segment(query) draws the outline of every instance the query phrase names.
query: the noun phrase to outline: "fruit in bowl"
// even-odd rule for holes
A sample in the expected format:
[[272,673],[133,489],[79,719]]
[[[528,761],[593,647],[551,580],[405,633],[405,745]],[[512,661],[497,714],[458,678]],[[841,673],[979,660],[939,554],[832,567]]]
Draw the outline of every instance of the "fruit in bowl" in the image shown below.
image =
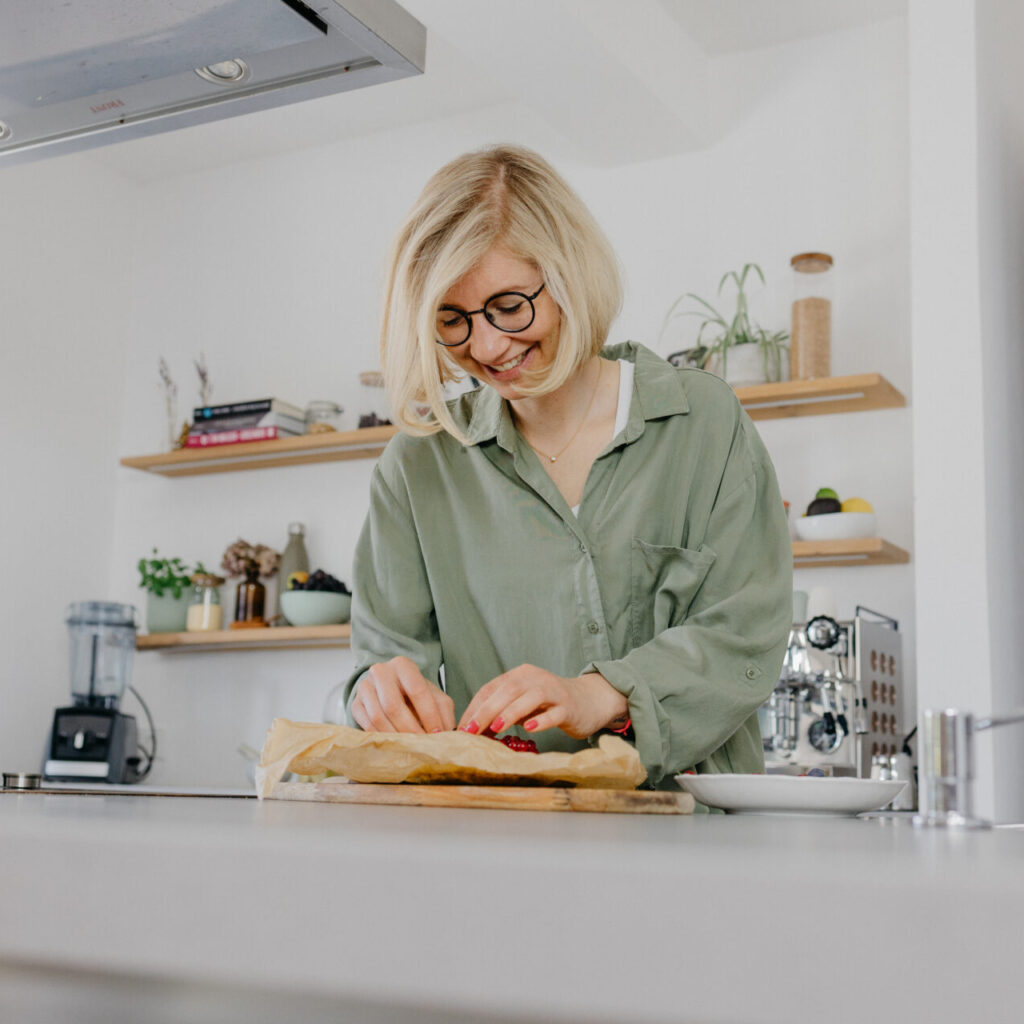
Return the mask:
[[798,539],[805,541],[840,540],[872,537],[876,536],[877,523],[872,505],[864,499],[855,497],[840,501],[837,493],[832,488],[821,488],[808,506],[805,515],[795,520],[794,526]]
[[319,568],[313,573],[296,572],[290,575],[287,582],[288,589],[281,595],[281,611],[288,623],[294,626],[311,626],[343,623],[349,620],[351,609],[351,594],[345,584]]

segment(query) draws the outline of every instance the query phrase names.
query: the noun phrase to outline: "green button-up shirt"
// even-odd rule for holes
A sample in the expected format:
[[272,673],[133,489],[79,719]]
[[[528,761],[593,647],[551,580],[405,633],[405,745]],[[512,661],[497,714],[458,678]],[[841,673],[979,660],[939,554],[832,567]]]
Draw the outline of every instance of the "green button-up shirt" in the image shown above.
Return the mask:
[[[628,424],[593,462],[576,516],[516,428],[507,405],[492,388],[483,387],[452,402],[454,418],[471,442],[466,447],[444,432],[424,438],[398,434],[389,444],[372,473],[370,510],[355,553],[352,635],[357,661],[346,698],[369,665],[403,654],[414,661],[427,679],[443,682],[459,716],[482,684],[525,662],[569,678],[596,670],[627,698],[639,753],[653,786],[674,786],[672,774],[693,768],[700,772],[755,772],[764,766],[756,712],[777,681],[791,623],[792,550],[773,466],[759,436],[728,385],[705,371],[675,368],[643,346],[631,343],[605,348],[604,358],[633,360],[636,368]],[[541,750],[574,750],[586,745],[556,729],[535,737]]]

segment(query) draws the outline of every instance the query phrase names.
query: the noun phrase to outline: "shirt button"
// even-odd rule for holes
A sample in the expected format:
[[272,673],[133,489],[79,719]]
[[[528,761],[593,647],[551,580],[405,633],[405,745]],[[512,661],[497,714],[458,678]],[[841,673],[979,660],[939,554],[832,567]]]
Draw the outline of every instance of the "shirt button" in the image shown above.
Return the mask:
[[580,546],[580,551],[585,554],[587,553],[588,549],[586,545],[581,543]]
[[756,678],[758,674],[757,671],[754,667],[748,667],[745,672],[746,677],[748,680],[752,680]]
[[594,621],[592,621],[587,624],[588,631],[592,634],[598,634],[600,631],[600,627],[598,623]]

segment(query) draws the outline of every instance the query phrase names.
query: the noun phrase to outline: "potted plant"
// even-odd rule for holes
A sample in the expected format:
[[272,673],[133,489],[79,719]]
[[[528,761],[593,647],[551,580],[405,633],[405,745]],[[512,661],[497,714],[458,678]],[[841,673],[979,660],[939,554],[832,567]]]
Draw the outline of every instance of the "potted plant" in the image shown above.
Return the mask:
[[[178,558],[160,558],[155,547],[150,558],[141,558],[136,565],[140,574],[140,587],[147,592],[146,613],[146,625],[148,633],[177,632],[185,631],[188,605],[191,595],[190,569]],[[194,571],[205,572],[200,562]]]
[[[688,363],[697,365],[721,376],[733,386],[744,386],[785,379],[788,375],[788,333],[784,331],[769,331],[750,320],[746,290],[748,274],[753,270],[764,284],[764,276],[758,264],[748,263],[739,272],[731,271],[725,274],[719,283],[719,294],[730,279],[736,286],[735,312],[728,318],[707,301],[692,293],[685,293],[674,302],[665,316],[661,330],[661,336],[671,321],[680,316],[703,316],[694,349],[668,357],[677,365]],[[681,308],[688,299],[696,302],[700,309]],[[716,332],[710,340],[705,341],[705,333]]]

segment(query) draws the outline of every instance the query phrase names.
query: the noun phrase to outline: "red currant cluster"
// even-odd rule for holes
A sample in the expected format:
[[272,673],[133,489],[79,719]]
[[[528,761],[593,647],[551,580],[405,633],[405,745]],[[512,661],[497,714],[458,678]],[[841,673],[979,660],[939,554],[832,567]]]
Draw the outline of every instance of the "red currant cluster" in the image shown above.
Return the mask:
[[500,742],[507,746],[510,750],[518,752],[539,753],[535,740],[520,737],[515,735],[508,735],[503,737],[495,737]]

